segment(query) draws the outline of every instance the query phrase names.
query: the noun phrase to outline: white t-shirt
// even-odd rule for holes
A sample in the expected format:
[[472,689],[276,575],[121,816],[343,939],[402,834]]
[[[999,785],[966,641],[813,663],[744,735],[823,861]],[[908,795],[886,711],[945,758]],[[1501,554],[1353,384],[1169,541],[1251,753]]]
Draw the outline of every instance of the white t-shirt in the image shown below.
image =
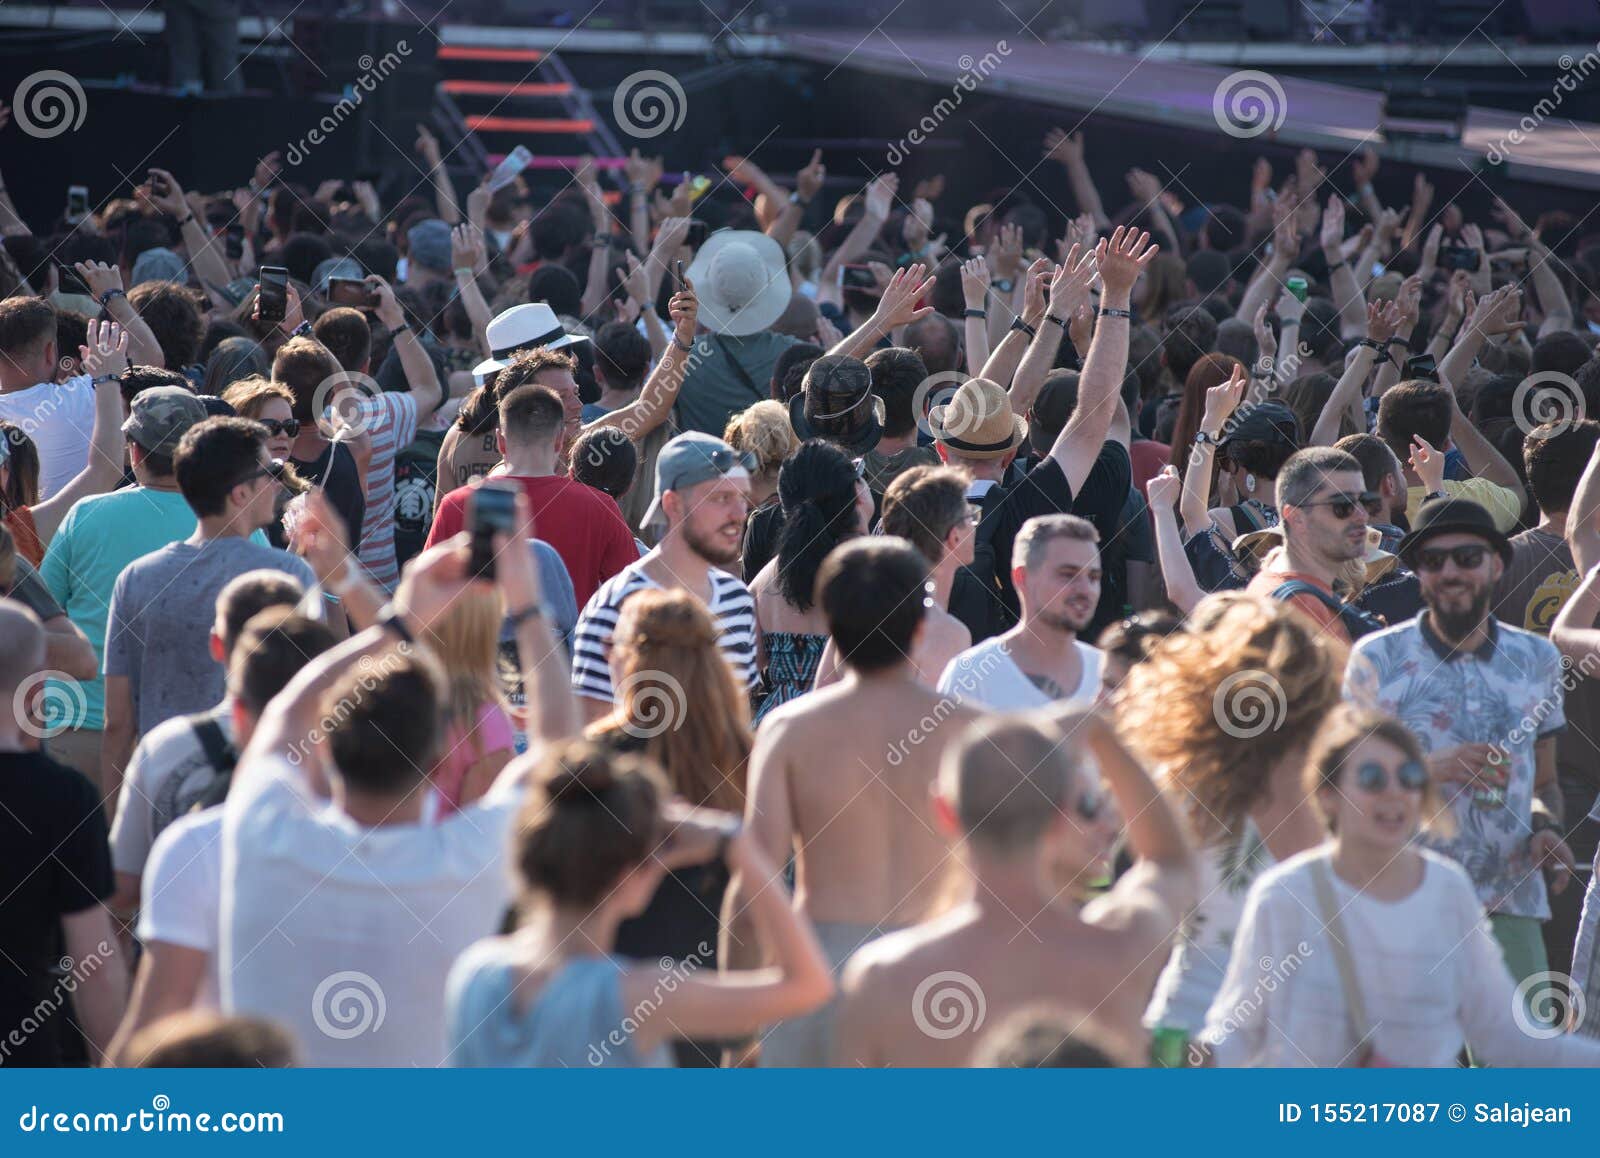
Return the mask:
[[81,375],[60,383],[41,383],[23,390],[0,394],[0,419],[19,427],[35,444],[40,459],[39,500],[48,499],[61,489],[87,465],[94,417],[94,393],[90,375]]
[[1368,1021],[1369,1040],[1383,1062],[1403,1067],[1454,1067],[1464,1041],[1491,1066],[1600,1066],[1600,1043],[1574,1035],[1548,1037],[1521,1029],[1516,1020],[1523,1004],[1471,881],[1453,860],[1420,848],[1425,867],[1422,882],[1409,896],[1394,902],[1375,900],[1342,881],[1331,868],[1331,843],[1298,855],[1262,875],[1249,891],[1226,976],[1206,1019],[1206,1036],[1220,1065],[1337,1067],[1350,1064],[1357,1048],[1332,943],[1324,929],[1313,871],[1319,863],[1330,880]]
[[220,1002],[218,937],[222,863],[222,808],[217,806],[179,818],[156,839],[143,876],[141,906],[136,932],[143,943],[157,941],[208,953],[208,966],[193,1005],[197,1008],[216,1008]]
[[961,702],[1002,711],[1035,709],[1054,704],[1091,703],[1099,693],[1102,677],[1103,653],[1093,646],[1074,640],[1073,645],[1080,659],[1082,673],[1078,684],[1064,699],[1056,700],[1037,687],[1012,659],[1002,637],[994,637],[967,649],[950,661],[939,680],[938,691]]
[[270,1017],[290,1029],[306,1066],[439,1066],[445,1058],[444,990],[451,964],[471,943],[499,932],[513,894],[505,860],[519,794],[521,772],[514,763],[483,799],[438,822],[365,827],[309,792],[302,771],[277,755],[237,769],[224,809],[220,963],[224,1011]]

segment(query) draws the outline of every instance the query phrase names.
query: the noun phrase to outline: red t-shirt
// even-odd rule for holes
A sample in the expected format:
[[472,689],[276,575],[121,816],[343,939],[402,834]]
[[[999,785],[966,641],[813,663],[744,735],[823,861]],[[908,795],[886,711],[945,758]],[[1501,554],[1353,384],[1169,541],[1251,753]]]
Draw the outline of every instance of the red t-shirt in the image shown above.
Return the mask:
[[1171,449],[1169,445],[1150,440],[1134,440],[1129,447],[1129,455],[1132,465],[1132,482],[1144,497],[1148,498],[1147,487],[1149,480],[1161,471],[1170,461]]
[[[527,495],[534,514],[534,535],[554,547],[566,565],[580,610],[602,583],[639,558],[639,551],[614,499],[598,490],[561,476],[527,477],[497,476],[519,484]],[[464,530],[466,506],[472,487],[461,487],[446,495],[434,520],[425,545],[429,547]]]

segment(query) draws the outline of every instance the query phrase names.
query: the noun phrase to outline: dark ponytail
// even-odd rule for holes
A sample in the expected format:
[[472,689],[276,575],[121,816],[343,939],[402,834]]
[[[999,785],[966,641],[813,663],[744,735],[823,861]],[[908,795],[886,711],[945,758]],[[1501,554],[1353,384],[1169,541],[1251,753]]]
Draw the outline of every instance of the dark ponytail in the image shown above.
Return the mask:
[[785,600],[803,613],[812,607],[816,578],[824,560],[838,544],[862,532],[856,509],[856,471],[850,459],[836,445],[819,439],[806,442],[780,470],[778,492],[785,516],[777,553],[779,590]]

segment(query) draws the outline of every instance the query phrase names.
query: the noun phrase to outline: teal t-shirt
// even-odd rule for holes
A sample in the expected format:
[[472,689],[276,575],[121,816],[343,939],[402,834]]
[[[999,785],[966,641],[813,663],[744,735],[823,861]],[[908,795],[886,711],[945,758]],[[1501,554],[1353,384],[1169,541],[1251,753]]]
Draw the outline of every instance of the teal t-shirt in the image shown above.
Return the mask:
[[[87,636],[96,651],[97,665],[103,670],[107,619],[116,578],[133,560],[194,534],[198,519],[179,492],[134,487],[82,499],[71,508],[49,543],[39,573],[72,622]],[[50,682],[46,689],[47,727],[104,728],[104,680],[98,677],[92,681]],[[251,538],[265,546],[266,539],[258,530]]]

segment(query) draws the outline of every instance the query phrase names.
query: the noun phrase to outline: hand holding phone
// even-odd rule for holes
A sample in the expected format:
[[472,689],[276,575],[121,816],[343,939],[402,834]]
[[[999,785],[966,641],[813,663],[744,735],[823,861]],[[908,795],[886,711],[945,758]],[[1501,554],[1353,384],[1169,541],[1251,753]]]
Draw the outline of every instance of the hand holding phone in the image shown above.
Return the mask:
[[365,310],[376,308],[379,302],[379,293],[365,279],[329,277],[327,297],[331,304]]
[[518,489],[515,484],[497,480],[489,480],[475,488],[468,501],[467,526],[471,539],[468,577],[492,580],[495,576],[495,557],[494,538],[497,534],[510,535],[515,526]]
[[76,224],[89,214],[88,187],[81,185],[71,185],[68,189],[66,219],[70,224]]
[[285,320],[287,309],[289,271],[284,267],[263,266],[259,271],[258,285],[257,318],[262,323],[275,325]]

